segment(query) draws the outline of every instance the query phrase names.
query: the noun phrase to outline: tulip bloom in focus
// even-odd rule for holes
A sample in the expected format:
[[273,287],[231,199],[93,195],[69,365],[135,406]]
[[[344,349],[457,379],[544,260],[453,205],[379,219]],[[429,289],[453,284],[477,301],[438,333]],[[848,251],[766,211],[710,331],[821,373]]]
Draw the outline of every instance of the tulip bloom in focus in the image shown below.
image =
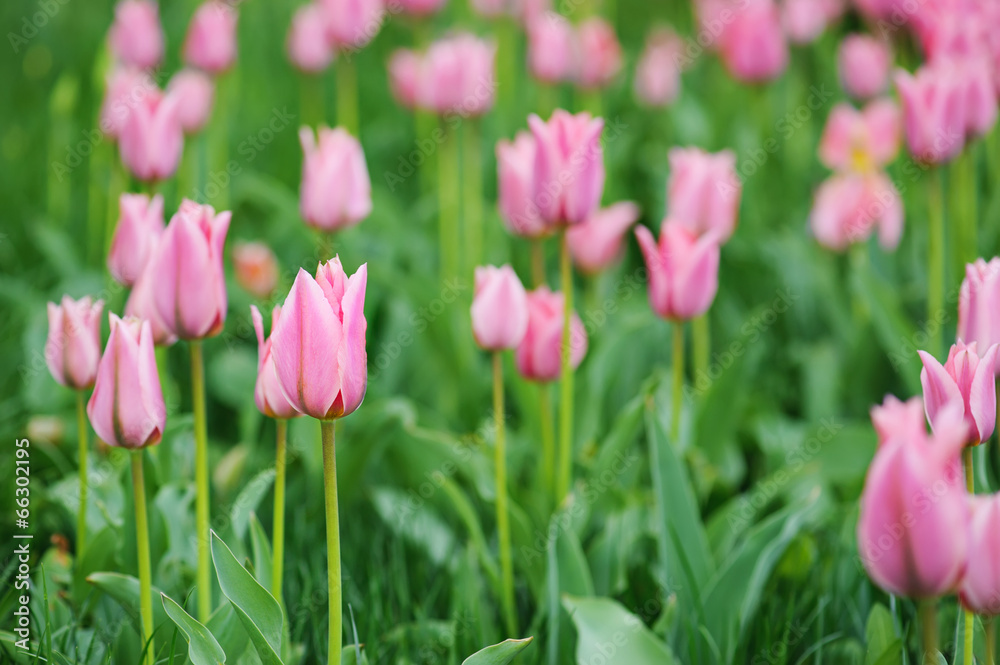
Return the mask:
[[699,238],[678,222],[667,220],[663,225],[658,243],[649,229],[644,226],[637,227],[635,232],[649,273],[649,299],[651,307],[660,317],[672,321],[681,321],[698,317],[707,311],[715,297],[718,287],[718,273],[720,254],[718,233],[710,231]]
[[589,273],[597,273],[609,266],[620,258],[624,236],[640,216],[639,206],[632,202],[619,202],[596,212],[581,224],[574,225],[567,230],[567,241],[574,263],[583,271]]
[[667,195],[668,203],[668,217],[700,236],[714,230],[722,244],[730,238],[736,227],[742,187],[736,172],[736,155],[728,149],[715,154],[696,148],[672,148],[669,153],[670,172]]
[[100,300],[93,302],[89,296],[76,300],[64,295],[59,305],[49,302],[47,307],[49,328],[44,352],[46,363],[54,379],[62,385],[77,390],[83,390],[94,385],[101,353],[101,317],[104,303]]
[[924,351],[918,352],[924,365],[920,377],[924,395],[924,403],[927,417],[933,431],[939,432],[946,407],[950,404],[956,403],[964,405],[964,426],[962,430],[967,445],[976,445],[989,439],[994,430],[996,415],[996,391],[994,370],[999,346],[991,345],[982,357],[978,355],[976,341],[967,345],[961,340],[951,347],[947,361],[943,366],[930,354]]
[[547,123],[536,115],[529,116],[528,123],[536,142],[534,192],[533,197],[540,215],[549,224],[555,226],[571,225],[582,222],[596,210],[603,192],[605,177],[602,146],[600,141],[604,123],[602,118],[594,118],[588,113],[571,114],[561,109],[555,111]]
[[505,265],[499,268],[492,266],[477,267],[475,273],[475,290],[471,308],[472,328],[476,343],[485,350],[496,351],[515,348],[522,342],[528,325],[528,301],[524,287],[511,266]]
[[163,197],[159,193],[150,199],[146,194],[121,194],[119,203],[120,213],[112,240],[107,262],[109,271],[116,281],[126,286],[133,286],[147,266],[153,251],[164,229],[163,212]]
[[233,7],[220,0],[209,0],[198,8],[191,20],[183,49],[184,60],[186,64],[216,75],[224,72],[231,68],[235,62],[237,53],[237,12]]
[[320,126],[317,137],[311,128],[303,127],[298,134],[304,153],[304,160],[300,194],[300,211],[307,224],[321,230],[330,232],[354,226],[367,217],[372,209],[371,184],[363,150],[359,141],[342,128],[331,129]]
[[[271,418],[280,419],[288,419],[300,415],[289,402],[281,388],[275,368],[272,356],[272,339],[265,337],[263,331],[263,319],[261,313],[255,305],[251,305],[251,314],[254,328],[258,342],[258,373],[255,385],[254,397],[256,406],[261,413]],[[280,319],[281,307],[276,305],[273,310],[271,324],[272,334]]]
[[[519,373],[527,379],[539,382],[554,381],[560,377],[564,310],[565,306],[563,294],[551,291],[546,287],[542,286],[527,294],[528,323],[522,339],[516,348],[515,359]],[[576,370],[586,354],[588,342],[586,331],[578,315],[574,312],[571,319],[570,345],[571,367]]]

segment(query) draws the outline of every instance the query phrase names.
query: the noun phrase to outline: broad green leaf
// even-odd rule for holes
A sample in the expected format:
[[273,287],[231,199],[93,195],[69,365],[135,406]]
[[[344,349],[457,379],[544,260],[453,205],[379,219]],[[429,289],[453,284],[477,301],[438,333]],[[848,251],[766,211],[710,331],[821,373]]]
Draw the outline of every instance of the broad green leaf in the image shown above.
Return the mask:
[[344,645],[341,656],[341,665],[368,665],[369,662],[362,646],[356,645]]
[[576,660],[581,663],[589,663],[598,658],[607,665],[678,665],[673,652],[647,628],[640,618],[629,612],[616,601],[605,598],[587,598],[564,596],[561,602],[571,616],[577,629],[578,636]]
[[262,471],[249,481],[233,502],[230,514],[230,518],[233,532],[240,541],[245,537],[251,513],[256,510],[257,506],[270,489],[274,481],[276,473],[272,467]]
[[240,658],[249,646],[245,630],[231,603],[223,603],[214,611],[206,625],[216,639],[231,662],[240,662]]
[[254,512],[250,515],[250,532],[255,574],[257,581],[266,589],[272,589],[272,580],[273,562],[271,545],[262,525]]
[[192,617],[178,604],[166,595],[161,593],[160,597],[164,609],[169,618],[173,621],[183,634],[188,644],[188,657],[194,665],[220,665],[226,663],[226,655],[212,634],[207,628]]
[[508,665],[532,642],[533,638],[529,637],[524,639],[508,639],[501,643],[486,648],[474,654],[463,661],[463,665]]
[[866,636],[867,648],[865,661],[866,665],[872,665],[878,661],[888,649],[891,644],[896,638],[891,614],[886,607],[879,603],[872,605],[866,624]]
[[[131,576],[117,573],[99,572],[88,576],[87,581],[106,593],[117,601],[122,607],[131,620],[133,626],[138,634],[142,634],[141,622],[139,609],[140,587],[139,580]],[[159,604],[153,602],[154,626],[165,624],[169,619]],[[153,595],[163,593],[154,586],[150,589]]]
[[280,665],[283,616],[278,602],[254,578],[239,562],[225,543],[212,531],[212,555],[223,594],[230,600],[261,660],[264,665]]
[[[5,658],[4,662],[11,662],[20,665],[27,665],[36,661],[35,656],[39,647],[38,643],[34,642],[29,642],[29,651],[22,651],[16,644],[20,637],[8,631],[0,631],[0,654]],[[12,659],[9,661],[5,660],[8,658]]]

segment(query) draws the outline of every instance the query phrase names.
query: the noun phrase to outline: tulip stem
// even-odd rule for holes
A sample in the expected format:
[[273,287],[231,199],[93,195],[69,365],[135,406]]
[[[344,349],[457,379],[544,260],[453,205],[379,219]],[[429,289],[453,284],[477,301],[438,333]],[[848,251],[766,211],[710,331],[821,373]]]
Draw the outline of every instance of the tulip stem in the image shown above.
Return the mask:
[[994,620],[992,616],[984,617],[985,650],[986,654],[986,665],[995,665],[995,639]]
[[325,122],[323,78],[316,74],[303,74],[299,76],[300,100],[300,111],[304,124],[311,126],[317,126]]
[[518,111],[517,98],[520,89],[517,84],[519,47],[518,42],[518,27],[513,18],[509,17],[502,17],[498,23],[497,29],[498,37],[498,79],[495,83],[499,93],[500,105],[504,112],[500,115],[504,118],[523,117]]
[[338,59],[336,71],[337,75],[337,124],[345,129],[353,136],[360,138],[359,131],[358,86],[355,64],[343,57]]
[[321,420],[325,500],[328,570],[329,628],[329,665],[340,665],[342,645],[342,601],[341,562],[336,462],[335,451],[335,420]]
[[938,630],[937,622],[936,599],[922,600],[919,607],[919,611],[923,641],[924,653],[923,665],[935,665],[936,662]]
[[79,482],[80,486],[77,528],[76,551],[78,562],[82,562],[82,556],[84,551],[86,538],[86,522],[88,479],[87,465],[88,445],[87,418],[83,390],[77,390],[77,420],[78,432]]
[[191,340],[190,346],[192,397],[194,417],[196,501],[197,540],[198,544],[197,591],[199,621],[204,624],[208,621],[212,611],[212,585],[210,563],[209,536],[210,521],[209,508],[210,503],[208,467],[207,434],[205,401],[204,369],[201,340]]
[[[963,659],[964,665],[971,665],[972,663],[974,644],[974,614],[967,609],[963,611],[964,623],[964,644]],[[963,449],[963,464],[964,468],[967,492],[971,495],[975,493],[974,484],[975,484],[974,475],[973,448],[968,446]]]
[[[941,174],[940,169],[930,174],[930,181],[927,188],[928,194],[929,229],[928,242],[928,321],[936,321],[943,311],[944,301],[944,219]],[[940,354],[942,342],[941,326],[931,326],[930,335],[930,353],[936,356]]]
[[463,148],[464,156],[463,160],[462,177],[464,195],[463,210],[467,266],[465,272],[470,275],[481,260],[483,220],[482,207],[482,181],[479,122],[474,118],[468,118],[464,125]]
[[151,569],[146,499],[144,480],[142,448],[131,452],[131,466],[134,496],[140,596],[140,612],[143,629],[143,639],[146,644],[146,648],[144,661],[145,665],[152,665],[155,661],[155,652],[153,638],[153,621],[151,587]]
[[287,419],[276,419],[276,447],[274,504],[273,525],[273,540],[272,591],[275,599],[282,604],[282,592],[284,549],[284,522],[285,500],[286,462],[287,434]]
[[975,493],[974,482],[974,471],[973,448],[968,446],[963,449],[963,462],[967,491],[970,495]]
[[673,371],[672,396],[671,439],[675,446],[679,437],[682,408],[682,399],[684,380],[684,330],[682,322],[676,321],[673,325],[672,367]]
[[977,205],[976,158],[973,146],[969,146],[954,162],[952,168],[953,182],[951,188],[951,201],[954,220],[953,226],[956,237],[956,254],[958,258],[958,274],[964,274],[964,264],[973,262],[977,256]]
[[709,370],[711,339],[710,325],[707,312],[692,320],[692,333],[694,368],[694,373],[692,376],[692,383],[697,385],[696,380],[700,375],[708,376]]
[[513,570],[510,545],[511,539],[508,506],[503,381],[502,357],[499,351],[493,353],[493,396],[496,433],[495,447],[496,501],[498,532],[502,581],[502,602],[505,625],[509,636],[515,638],[516,624],[514,612],[514,593]]
[[562,230],[560,241],[560,268],[564,306],[561,351],[560,444],[558,501],[568,494],[571,482],[573,431],[573,408],[574,380],[571,356],[570,339],[571,335],[570,320],[573,307],[573,293],[572,266],[566,231]]
[[442,122],[443,140],[439,148],[438,163],[440,257],[441,279],[445,280],[456,275],[459,247],[458,228],[459,201],[458,185],[460,176],[459,153],[456,133],[449,129],[446,123]]
[[546,284],[545,258],[544,249],[544,240],[540,238],[532,238],[531,243],[532,277],[535,288]]
[[543,450],[542,475],[543,479],[543,487],[549,495],[552,495],[557,484],[557,479],[555,475],[555,440],[550,388],[548,384],[539,384],[539,405],[541,434]]

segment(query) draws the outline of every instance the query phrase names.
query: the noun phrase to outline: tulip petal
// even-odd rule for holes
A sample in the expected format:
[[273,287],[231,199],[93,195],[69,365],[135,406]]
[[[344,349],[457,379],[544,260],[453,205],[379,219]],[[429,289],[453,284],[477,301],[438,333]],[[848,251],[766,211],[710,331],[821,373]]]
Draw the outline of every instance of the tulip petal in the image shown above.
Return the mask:
[[953,378],[948,374],[943,365],[927,352],[920,350],[919,354],[924,366],[920,376],[923,391],[925,412],[933,432],[938,433],[939,429],[939,415],[948,404],[954,402],[965,404],[960,391]]
[[994,431],[996,418],[996,390],[994,370],[999,346],[993,344],[979,362],[974,373],[969,392],[969,407],[979,435],[979,441],[987,441]]
[[340,415],[348,415],[358,408],[364,399],[367,387],[367,366],[366,339],[367,322],[364,313],[364,305],[367,281],[367,264],[363,264],[349,280],[342,301],[344,336],[338,351],[338,362],[340,375],[342,406]]

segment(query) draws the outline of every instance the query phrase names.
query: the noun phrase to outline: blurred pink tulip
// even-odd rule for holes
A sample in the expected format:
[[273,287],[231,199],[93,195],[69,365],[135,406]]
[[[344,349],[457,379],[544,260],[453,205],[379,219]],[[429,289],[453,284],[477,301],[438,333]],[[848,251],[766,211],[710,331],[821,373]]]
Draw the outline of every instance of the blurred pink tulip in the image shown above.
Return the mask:
[[128,66],[117,66],[107,78],[107,86],[100,113],[100,129],[111,138],[116,138],[120,135],[133,108],[144,100],[147,95],[152,94],[160,95],[154,79],[146,71]]
[[496,147],[498,186],[498,203],[501,219],[508,230],[515,235],[526,237],[541,237],[550,234],[553,229],[541,217],[533,198],[535,158],[535,140],[531,133],[521,131],[517,134],[514,141],[500,140]]
[[891,19],[894,11],[898,11],[901,5],[899,0],[853,0],[853,3],[860,12],[870,19],[874,20]]
[[49,328],[45,349],[45,360],[54,379],[62,385],[78,390],[89,388],[94,384],[101,352],[101,319],[104,303],[101,299],[94,303],[88,295],[76,301],[64,295],[59,305],[49,302],[47,306]]
[[324,127],[318,128],[318,138],[310,127],[302,127],[299,134],[304,153],[304,160],[300,192],[300,210],[306,224],[329,233],[356,225],[370,214],[372,209],[371,184],[363,150],[359,141],[342,128],[331,129]]
[[208,0],[196,10],[189,25],[183,48],[184,62],[189,65],[213,74],[223,73],[232,67],[237,57],[237,13],[235,7],[220,0]]
[[585,273],[596,273],[608,267],[620,258],[624,236],[641,215],[639,206],[632,202],[619,202],[596,212],[583,222],[567,229],[567,241],[574,263]]
[[261,299],[266,299],[272,294],[277,286],[279,275],[278,263],[273,251],[265,244],[258,242],[242,242],[235,245],[232,255],[235,276],[238,283],[243,289],[256,298]]
[[319,266],[315,279],[304,270],[300,270],[282,308],[279,320],[272,328],[271,352],[279,383],[284,396],[297,411],[315,418],[328,420],[350,415],[362,403],[367,387],[367,356],[365,346],[367,323],[363,312],[367,282],[367,264],[363,265],[348,279],[338,256]]
[[125,306],[124,312],[126,316],[150,322],[154,345],[159,346],[169,346],[177,342],[177,336],[166,326],[156,306],[154,288],[155,283],[163,278],[156,274],[155,257],[158,245],[151,248],[150,255],[145,267],[133,287]]
[[333,45],[328,37],[327,17],[323,6],[316,1],[299,7],[295,12],[292,19],[286,45],[287,52],[290,60],[299,70],[308,73],[316,73],[325,70],[336,56]]
[[[272,355],[272,338],[265,339],[263,331],[263,321],[261,313],[255,305],[251,305],[251,312],[252,320],[258,342],[258,373],[255,385],[254,395],[255,403],[259,411],[266,416],[277,419],[289,419],[300,415],[284,395],[276,372]],[[280,305],[273,308],[271,325],[272,331],[277,327],[281,311]]]
[[207,75],[201,71],[193,69],[186,69],[175,74],[168,83],[167,94],[177,96],[178,112],[179,121],[184,131],[189,134],[197,133],[205,126],[210,118],[213,105],[215,89],[214,81]]
[[726,242],[732,235],[737,225],[742,186],[736,172],[736,155],[727,149],[717,153],[710,153],[698,148],[686,148],[674,147],[669,152],[670,174],[667,187],[668,217],[699,236],[711,231],[715,232],[720,243]]
[[796,44],[807,44],[816,40],[826,29],[831,23],[840,17],[844,9],[842,0],[785,0],[781,7],[783,25],[791,41]]
[[672,220],[668,220],[663,223],[658,244],[650,229],[638,225],[635,232],[644,257],[649,277],[649,301],[654,312],[663,318],[672,321],[688,320],[704,314],[709,308],[717,293],[720,252],[718,234],[711,230],[699,238],[681,224]]
[[621,70],[623,61],[622,49],[612,25],[600,17],[591,17],[583,21],[577,28],[578,49],[579,50],[576,81],[582,88],[589,89],[603,88],[610,84]]
[[681,66],[684,56],[684,43],[671,28],[660,28],[652,32],[647,39],[644,50],[636,67],[635,82],[635,91],[640,102],[649,107],[663,107],[672,104],[679,94]]
[[[713,21],[722,26],[717,45],[724,65],[733,77],[742,82],[758,83],[775,79],[786,69],[788,61],[788,49],[781,23],[778,7],[773,0],[746,0],[735,6],[726,0],[702,3],[708,8],[703,19],[711,26]],[[727,22],[723,17],[729,12]]]
[[948,67],[924,65],[914,76],[902,70],[896,73],[895,82],[902,101],[905,133],[910,153],[921,162],[937,164],[949,161],[959,154],[964,146],[966,122],[965,100],[960,83]]
[[109,41],[112,53],[121,62],[127,65],[142,69],[156,68],[162,61],[164,49],[163,31],[160,22],[157,3],[151,0],[122,0],[115,6],[115,18],[109,32]]
[[980,359],[977,350],[977,342],[972,342],[967,345],[960,340],[952,346],[946,363],[942,365],[930,354],[924,351],[918,351],[924,366],[920,375],[927,417],[933,431],[940,431],[942,414],[949,403],[956,402],[964,405],[965,426],[963,430],[968,445],[977,445],[991,436],[995,427],[996,405],[995,366],[999,347],[993,344]]
[[326,12],[329,35],[338,49],[349,50],[356,50],[365,46],[377,35],[385,21],[386,11],[384,0],[318,0]]
[[889,593],[918,599],[935,597],[956,590],[964,571],[969,541],[968,509],[960,458],[963,442],[960,405],[952,403],[943,414],[943,422],[952,425],[929,438],[925,431],[900,433],[880,444],[868,472],[861,497],[857,534],[859,555],[866,570],[874,582]]
[[176,336],[186,340],[201,339],[214,336],[222,330],[227,312],[227,298],[223,262],[223,250],[232,212],[225,211],[217,214],[212,206],[198,204],[185,198],[165,230],[155,253],[153,294],[157,311],[165,326]]
[[951,62],[952,69],[959,82],[959,87],[964,98],[965,116],[965,131],[967,136],[978,138],[989,134],[996,123],[998,114],[997,89],[995,83],[995,72],[1000,67],[984,55],[972,56]]
[[513,6],[512,0],[470,0],[470,4],[473,10],[481,16],[488,18],[495,18],[512,12]]
[[960,288],[957,333],[958,339],[970,344],[974,342],[981,348],[988,348],[1000,342],[1000,259],[996,257],[987,262],[980,258],[973,263],[966,265],[966,276]]
[[576,36],[572,24],[564,17],[553,12],[547,12],[536,17],[527,25],[528,47],[528,62],[531,73],[538,80],[549,85],[570,81],[574,75],[575,63],[574,43]]
[[180,98],[174,95],[166,95],[155,89],[149,91],[130,109],[119,137],[119,147],[122,160],[131,173],[137,178],[144,181],[164,180],[172,176],[176,170],[182,154],[184,137],[180,119]]
[[480,266],[475,269],[475,288],[471,309],[472,331],[477,344],[483,349],[493,351],[516,348],[525,336],[528,324],[528,304],[526,292],[521,282],[511,266],[505,265],[499,268],[492,266]]
[[1000,614],[1000,527],[1000,495],[995,494],[988,496],[968,496],[970,519],[970,539],[966,567],[959,589],[959,597],[964,607],[977,614],[991,617]]
[[536,115],[529,116],[528,123],[536,142],[534,190],[533,198],[541,216],[549,225],[570,225],[582,222],[596,210],[603,193],[605,177],[601,139],[604,121],[585,112],[574,115],[558,108],[547,123]]
[[409,49],[396,49],[389,60],[388,69],[390,86],[393,96],[402,107],[414,111],[420,104],[420,92],[422,73],[422,62],[421,55]]
[[892,181],[880,171],[867,174],[846,173],[834,175],[821,184],[816,193],[810,217],[810,224],[813,234],[821,245],[836,251],[844,251],[850,244],[865,241],[877,226],[880,246],[888,250],[895,249],[902,235],[904,214],[901,198]]
[[892,162],[898,152],[901,132],[901,117],[899,109],[892,100],[881,99],[869,103],[862,112],[843,102],[835,106],[828,117],[819,148],[819,158],[828,168],[839,171],[851,171],[864,174],[883,167]]
[[109,271],[114,279],[125,286],[133,286],[145,268],[164,228],[163,207],[163,195],[157,194],[151,200],[147,195],[123,193],[120,198],[119,204],[120,212],[118,221],[112,240],[107,262]]
[[868,99],[881,94],[887,89],[892,62],[892,58],[888,44],[884,41],[871,35],[859,34],[851,34],[844,38],[840,45],[838,53],[838,67],[842,84],[847,93],[857,99]]
[[490,110],[494,104],[497,86],[495,68],[496,45],[492,42],[480,39],[470,34],[462,33],[435,41],[424,55],[419,88],[419,100],[422,106],[441,115],[457,113],[463,116],[480,115]]
[[903,403],[892,395],[887,395],[883,404],[874,406],[871,410],[871,419],[877,434],[879,446],[898,436],[910,440],[926,435],[925,413],[922,400],[918,397],[914,397]]
[[441,10],[448,0],[398,0],[398,3],[404,13],[417,16],[424,16],[435,13]]
[[[527,294],[528,323],[523,337],[516,349],[515,358],[518,371],[526,379],[539,382],[549,382],[560,378],[563,323],[565,306],[563,294],[559,292],[552,292],[544,285]],[[573,311],[570,326],[570,352],[572,369],[576,369],[582,361],[587,351],[588,341],[585,328],[578,315]]]
[[106,443],[113,446],[135,449],[157,444],[164,432],[166,413],[149,322],[133,318],[121,319],[112,312],[110,316],[111,328],[109,340],[100,361],[93,393],[87,405],[87,413],[94,431]]

